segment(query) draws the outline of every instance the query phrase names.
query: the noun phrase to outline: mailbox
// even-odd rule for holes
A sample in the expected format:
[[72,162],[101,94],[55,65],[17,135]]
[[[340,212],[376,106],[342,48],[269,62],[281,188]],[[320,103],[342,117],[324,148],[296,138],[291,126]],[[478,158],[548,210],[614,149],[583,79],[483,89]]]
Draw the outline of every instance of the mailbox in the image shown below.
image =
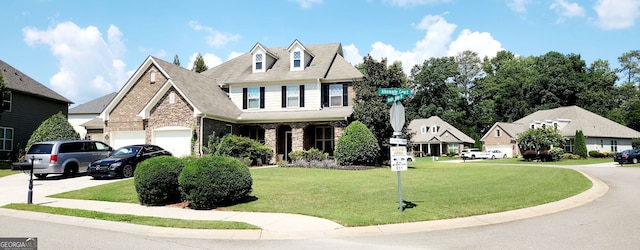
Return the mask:
[[10,169],[15,170],[21,171],[26,170],[31,170],[33,169],[33,165],[29,162],[18,162],[16,163],[12,163],[12,168]]

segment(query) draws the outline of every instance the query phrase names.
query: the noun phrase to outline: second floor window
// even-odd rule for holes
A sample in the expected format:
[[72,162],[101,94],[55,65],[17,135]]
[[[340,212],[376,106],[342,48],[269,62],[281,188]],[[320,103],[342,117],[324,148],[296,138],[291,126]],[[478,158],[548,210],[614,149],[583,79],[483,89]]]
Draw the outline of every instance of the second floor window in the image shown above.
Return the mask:
[[258,70],[262,70],[263,64],[262,66],[263,62],[263,55],[261,54],[256,54],[255,57],[255,69]]
[[299,68],[301,65],[301,55],[300,51],[295,51],[293,54],[294,60],[293,58],[293,63],[295,68]]
[[3,100],[2,105],[2,109],[6,111],[11,111],[12,101],[12,93],[9,91],[5,91],[2,96]]
[[290,107],[299,107],[299,91],[300,91],[298,86],[287,86],[287,106]]
[[334,85],[330,85],[329,95],[330,99],[330,106],[342,106],[343,96],[343,86],[340,84],[332,84]]
[[247,97],[248,107],[250,109],[259,108],[260,106],[260,92],[259,88],[248,88],[248,99]]

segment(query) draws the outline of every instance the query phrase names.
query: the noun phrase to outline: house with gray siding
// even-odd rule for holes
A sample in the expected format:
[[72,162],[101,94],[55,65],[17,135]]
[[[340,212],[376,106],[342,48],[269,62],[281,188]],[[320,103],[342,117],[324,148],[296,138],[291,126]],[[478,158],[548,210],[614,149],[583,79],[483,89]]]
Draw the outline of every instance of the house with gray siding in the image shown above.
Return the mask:
[[52,90],[0,59],[0,73],[2,74],[7,90],[2,97],[2,113],[0,113],[0,159],[5,160],[16,160],[11,158],[11,153],[15,151],[14,156],[24,148],[32,134],[42,122],[56,113],[61,112],[67,117],[68,112],[68,108],[73,102]]

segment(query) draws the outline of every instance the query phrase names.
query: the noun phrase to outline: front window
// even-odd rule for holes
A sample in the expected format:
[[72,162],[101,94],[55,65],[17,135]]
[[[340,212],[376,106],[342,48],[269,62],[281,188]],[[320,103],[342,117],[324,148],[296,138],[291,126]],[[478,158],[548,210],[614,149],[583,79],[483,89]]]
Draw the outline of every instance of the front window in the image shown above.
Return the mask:
[[333,127],[327,126],[322,126],[320,127],[316,127],[315,136],[315,148],[316,148],[324,152],[326,152],[330,154],[333,154],[333,146],[334,138]]
[[262,54],[256,54],[255,57],[255,65],[256,63],[255,68],[257,70],[262,70],[263,56]]
[[13,139],[13,128],[10,128],[0,127],[0,150],[3,151],[12,151]]
[[3,98],[2,109],[6,111],[11,111],[12,101],[12,93],[9,91],[5,91],[2,96]]
[[260,127],[252,127],[250,128],[249,129],[249,138],[264,144],[265,140],[264,141],[265,134],[265,130]]
[[459,147],[458,143],[451,143],[449,144],[448,145],[448,152],[459,153],[458,151]]
[[330,85],[330,95],[329,93],[330,99],[330,106],[343,106],[342,102],[343,100],[343,88],[342,84],[332,84],[334,85]]
[[575,142],[574,139],[567,139],[565,142],[564,147],[564,151],[569,153],[573,153],[574,143]]
[[286,95],[287,99],[287,107],[299,107],[299,95],[300,91],[299,86],[287,86],[287,91]]
[[617,144],[617,140],[611,140],[611,152],[616,152],[618,151]]
[[260,108],[260,89],[258,88],[248,88],[248,97],[247,95],[248,108],[252,109],[256,108],[254,109]]
[[294,61],[293,59],[294,66],[295,68],[299,68],[301,65],[301,55],[300,51],[296,51],[293,53]]

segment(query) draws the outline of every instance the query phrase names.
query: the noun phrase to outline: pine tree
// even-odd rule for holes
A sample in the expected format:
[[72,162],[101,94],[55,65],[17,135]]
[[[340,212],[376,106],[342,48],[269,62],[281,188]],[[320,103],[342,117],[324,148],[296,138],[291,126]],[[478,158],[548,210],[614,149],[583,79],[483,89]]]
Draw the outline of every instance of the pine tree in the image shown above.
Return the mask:
[[174,56],[173,64],[180,66],[180,61],[177,54]]
[[584,136],[583,132],[581,130],[577,130],[575,136],[574,148],[574,152],[573,153],[581,157],[582,158],[587,158],[588,151],[587,153],[586,139]]
[[194,62],[192,70],[198,73],[200,73],[207,70],[208,68],[208,66],[206,65],[202,56],[200,53],[198,53]]

